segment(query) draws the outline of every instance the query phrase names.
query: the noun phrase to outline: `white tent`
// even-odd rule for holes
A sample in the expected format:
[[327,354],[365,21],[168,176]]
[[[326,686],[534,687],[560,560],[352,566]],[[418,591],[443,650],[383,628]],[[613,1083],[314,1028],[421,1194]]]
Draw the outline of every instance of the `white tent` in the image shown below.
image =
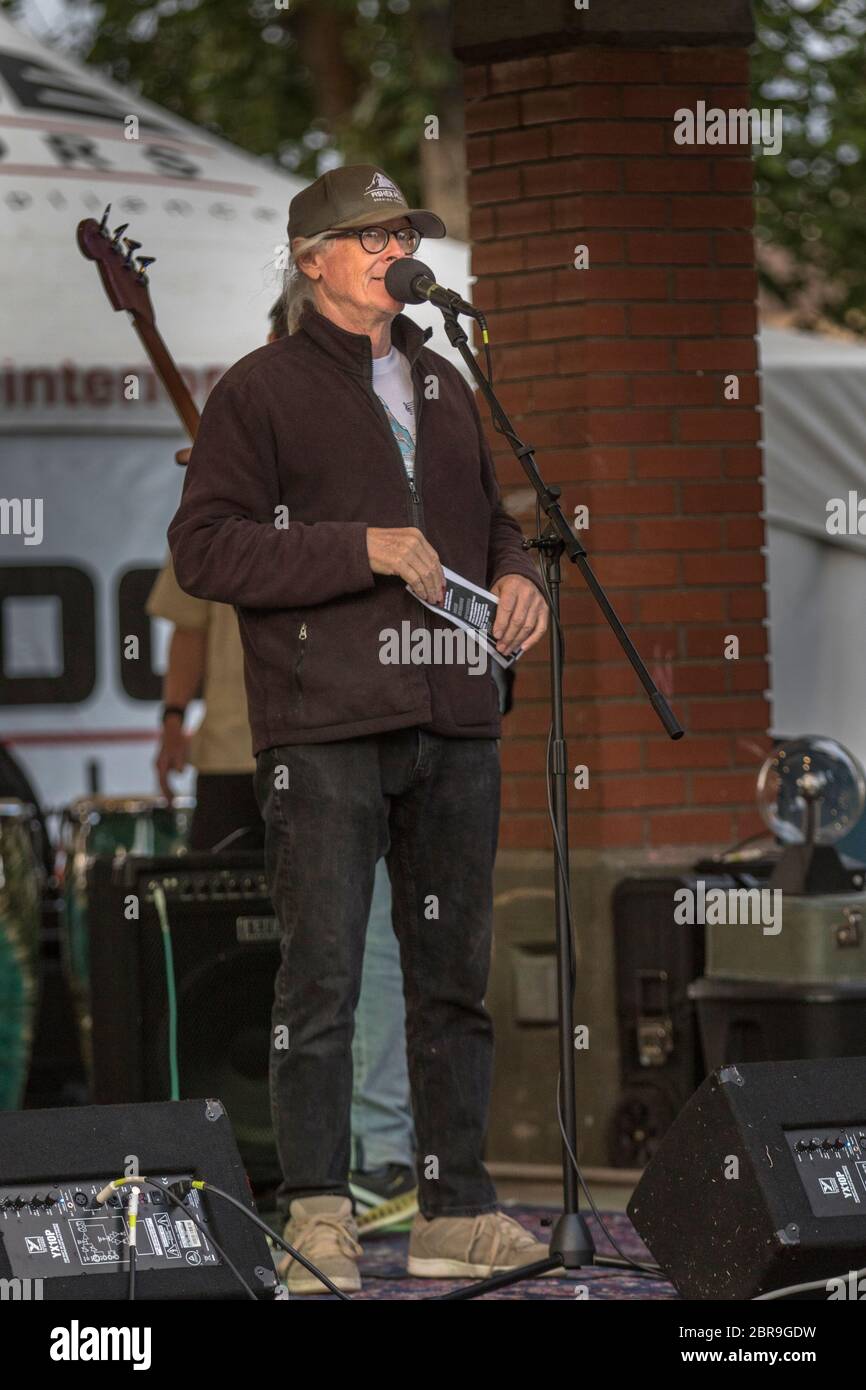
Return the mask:
[[[303,184],[39,44],[0,16],[0,300],[4,312],[0,354],[0,444],[4,511],[0,520],[0,736],[25,765],[43,801],[55,805],[87,791],[87,762],[97,761],[104,792],[153,791],[154,675],[164,657],[143,647],[137,662],[123,659],[122,646],[153,570],[164,560],[166,527],[176,507],[183,476],[172,456],[186,441],[164,392],[149,399],[147,361],[126,314],[112,311],[93,265],[81,255],[74,236],[78,222],[111,206],[110,228],[126,222],[142,253],[158,257],[149,275],[157,326],[201,406],[212,383],[225,367],[262,343],[280,279],[274,264],[285,237],[288,203]],[[422,254],[442,281],[467,294],[468,248],[447,238],[424,244]],[[434,328],[433,346],[453,358],[437,311],[428,306],[409,312]],[[124,379],[132,372],[142,378],[141,400],[125,400]],[[130,115],[139,118],[138,139],[128,139]],[[42,501],[42,532],[34,525]]]
[[[866,763],[866,704],[861,687],[866,678],[866,515],[858,533],[856,499],[866,500],[866,347],[838,340],[765,328],[760,337],[764,431],[770,634],[772,665],[773,731],[780,736],[822,734],[836,738]],[[852,525],[837,529],[833,519],[840,503],[848,514],[853,493]]]

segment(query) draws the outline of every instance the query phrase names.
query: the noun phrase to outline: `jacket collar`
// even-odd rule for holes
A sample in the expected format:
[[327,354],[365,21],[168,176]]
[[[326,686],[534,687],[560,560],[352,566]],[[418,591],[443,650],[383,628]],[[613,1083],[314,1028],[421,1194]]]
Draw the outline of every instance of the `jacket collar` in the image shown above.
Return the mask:
[[[369,381],[372,379],[372,349],[369,335],[351,333],[337,325],[317,310],[311,303],[306,302],[300,318],[299,331],[305,332],[318,346],[329,354],[340,367]],[[393,320],[391,326],[392,344],[406,355],[411,369],[420,351],[432,334],[432,328],[423,329],[405,314],[400,313]]]

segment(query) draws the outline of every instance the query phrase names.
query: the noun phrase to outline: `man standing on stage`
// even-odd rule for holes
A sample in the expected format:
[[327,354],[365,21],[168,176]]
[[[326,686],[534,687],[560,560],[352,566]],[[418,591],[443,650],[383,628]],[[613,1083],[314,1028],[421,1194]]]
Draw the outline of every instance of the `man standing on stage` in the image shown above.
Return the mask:
[[[523,552],[520,529],[504,510],[471,389],[385,289],[384,276],[391,262],[415,252],[421,237],[446,235],[438,215],[410,207],[386,173],[371,166],[350,166],[327,172],[291,201],[288,232],[294,266],[287,293],[289,337],[248,355],[226,373],[208,399],[169,540],[178,581],[193,595],[237,606],[271,893],[284,932],[273,1015],[272,1102],[289,1216],[287,1238],[345,1290],[360,1287],[349,1187],[352,1019],[360,987],[364,939],[377,859],[386,854],[403,969],[420,1204],[410,1238],[409,1272],[423,1277],[477,1276],[542,1259],[548,1251],[499,1209],[482,1158],[494,1042],[484,1004],[491,944],[493,869],[499,822],[498,692],[490,676],[471,664],[393,664],[381,658],[389,634],[448,628],[414,597],[437,603],[444,593],[443,565],[499,597],[494,636],[502,653],[530,648],[546,630],[546,606],[535,567]],[[293,1261],[288,1272],[290,1292],[323,1292],[323,1286]],[[420,651],[449,652],[443,643],[422,640]]]
[[[193,598],[179,588],[170,559],[159,575],[147,603],[146,613],[174,624],[164,676],[162,732],[156,763],[160,787],[169,802],[172,798],[171,773],[182,773],[190,761],[196,767],[195,806],[187,848],[200,851],[264,850],[265,829],[254,793],[254,771],[244,681],[242,644],[235,611],[230,605]],[[409,1081],[405,1045],[405,1016],[398,942],[392,929],[390,883],[384,858],[376,866],[373,895],[366,933],[362,988],[356,1012],[352,1050],[353,1066],[351,1191],[364,1234],[411,1220],[418,1208]],[[270,310],[269,343],[286,335],[286,302],[282,294]],[[183,729],[187,705],[198,697],[204,704],[204,718],[191,738]],[[176,454],[178,463],[188,464],[189,448]]]

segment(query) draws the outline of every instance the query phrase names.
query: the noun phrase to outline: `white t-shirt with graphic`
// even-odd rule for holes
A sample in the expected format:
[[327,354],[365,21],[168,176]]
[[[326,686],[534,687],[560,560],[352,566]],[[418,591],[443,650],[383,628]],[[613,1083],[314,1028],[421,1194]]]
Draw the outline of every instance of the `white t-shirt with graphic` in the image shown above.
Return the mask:
[[413,386],[408,359],[393,346],[386,356],[373,359],[373,388],[382,403],[401,452],[408,478],[414,483],[415,455],[415,419]]

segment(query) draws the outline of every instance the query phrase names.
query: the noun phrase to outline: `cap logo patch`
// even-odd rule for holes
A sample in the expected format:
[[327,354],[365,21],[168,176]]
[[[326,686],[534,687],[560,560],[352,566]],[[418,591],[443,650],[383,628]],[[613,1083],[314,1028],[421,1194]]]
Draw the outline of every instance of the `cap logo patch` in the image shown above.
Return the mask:
[[364,197],[369,197],[375,202],[397,202],[401,203],[405,201],[402,194],[395,184],[383,174],[377,172],[364,192]]

